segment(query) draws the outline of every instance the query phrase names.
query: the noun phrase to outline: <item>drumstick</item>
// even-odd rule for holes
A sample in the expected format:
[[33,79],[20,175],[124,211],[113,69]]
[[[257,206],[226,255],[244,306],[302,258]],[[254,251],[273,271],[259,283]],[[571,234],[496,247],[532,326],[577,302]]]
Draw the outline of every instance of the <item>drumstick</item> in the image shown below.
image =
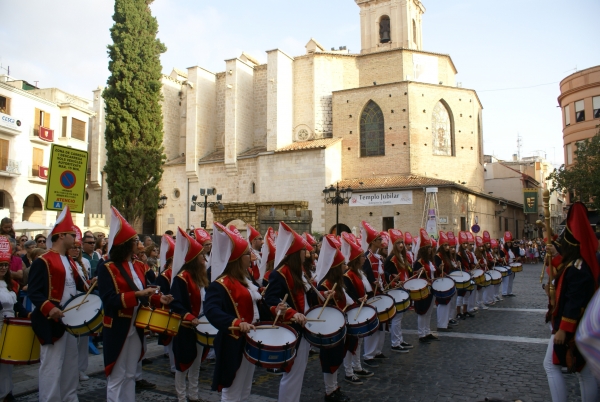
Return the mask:
[[370,304],[382,298],[379,297],[374,297],[370,299],[367,302],[367,304]]
[[[305,318],[305,321],[310,322],[326,322],[326,320],[322,319],[315,319],[309,318]],[[296,322],[296,321],[293,317],[291,320],[292,322]]]
[[[274,328],[277,321],[280,315],[281,311],[282,310],[278,310],[276,316],[276,317],[272,325],[273,329]],[[283,298],[282,303],[285,303],[287,299],[288,295],[287,293],[284,297],[284,300]]]
[[366,299],[367,298],[363,298],[363,299],[360,306],[359,310],[358,310],[354,320],[356,321],[365,303]]
[[390,277],[390,281],[386,286],[384,290],[384,291],[387,290],[398,277],[401,274],[396,274],[398,275],[394,275],[393,278],[393,280],[391,276]]
[[320,318],[331,297],[333,294],[334,296],[335,289],[337,285],[337,283],[336,282],[331,290],[331,292],[327,298],[317,318],[318,319]]
[[[268,329],[278,329],[281,327],[277,327],[273,328],[273,327],[266,325],[268,326],[257,326],[253,329],[255,330]],[[236,326],[233,326],[228,328],[230,330],[240,330],[240,327]]]
[[89,302],[87,301],[82,301],[82,302],[76,305],[70,307],[62,311],[63,313],[73,309],[77,309],[83,304]]
[[264,296],[266,291],[269,285],[268,283],[267,286],[266,286],[261,294],[261,296],[265,297]]
[[95,281],[90,287],[87,292],[81,303],[78,305],[76,309],[78,310],[82,303],[83,304],[85,302],[90,293],[96,285],[97,283],[97,281]]

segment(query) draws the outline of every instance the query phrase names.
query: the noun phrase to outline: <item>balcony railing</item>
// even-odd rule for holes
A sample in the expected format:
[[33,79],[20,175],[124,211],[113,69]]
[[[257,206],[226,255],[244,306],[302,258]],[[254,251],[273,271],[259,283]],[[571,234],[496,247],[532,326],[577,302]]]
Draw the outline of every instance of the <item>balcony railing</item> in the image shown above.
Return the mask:
[[16,160],[5,158],[0,158],[0,172],[6,173],[14,175],[20,175],[21,173],[21,162]]

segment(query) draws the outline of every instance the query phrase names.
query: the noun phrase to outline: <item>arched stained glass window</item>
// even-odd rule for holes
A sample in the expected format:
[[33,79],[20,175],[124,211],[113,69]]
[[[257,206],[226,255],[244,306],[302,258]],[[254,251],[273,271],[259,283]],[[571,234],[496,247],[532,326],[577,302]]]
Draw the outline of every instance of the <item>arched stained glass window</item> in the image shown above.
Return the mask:
[[433,155],[452,156],[453,154],[453,134],[452,119],[449,110],[441,100],[434,107],[432,115],[432,131]]
[[384,119],[383,114],[379,106],[374,101],[370,100],[362,112],[360,122],[360,156],[363,157],[385,155],[385,136]]

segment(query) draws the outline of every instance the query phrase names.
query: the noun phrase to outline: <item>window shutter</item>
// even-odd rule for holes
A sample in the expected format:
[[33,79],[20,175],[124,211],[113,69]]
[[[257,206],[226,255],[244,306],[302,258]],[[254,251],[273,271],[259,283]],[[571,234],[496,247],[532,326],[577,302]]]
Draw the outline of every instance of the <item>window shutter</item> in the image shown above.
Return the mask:
[[40,167],[43,163],[43,150],[38,148],[33,147],[33,151],[32,176],[39,176],[39,169]]
[[62,117],[62,122],[61,137],[63,137],[63,138],[67,136],[67,117],[65,116]]
[[0,170],[5,171],[6,171],[8,164],[9,141],[7,140],[0,140]]
[[40,118],[41,110],[37,108],[35,108],[34,123],[34,136],[39,136],[39,128],[42,122],[40,122]]
[[83,121],[73,118],[72,117],[71,137],[79,140],[84,141],[86,140],[86,123]]
[[44,112],[44,122],[43,127],[48,128],[50,128],[50,117],[51,117],[50,113]]

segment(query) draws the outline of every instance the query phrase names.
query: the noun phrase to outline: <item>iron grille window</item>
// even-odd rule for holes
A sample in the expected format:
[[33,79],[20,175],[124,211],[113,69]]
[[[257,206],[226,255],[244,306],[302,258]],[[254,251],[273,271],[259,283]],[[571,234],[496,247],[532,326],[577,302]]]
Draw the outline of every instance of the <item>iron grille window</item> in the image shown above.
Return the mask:
[[371,100],[366,106],[362,113],[360,123],[360,131],[361,149],[360,153],[361,157],[376,156],[385,155],[385,136],[384,119],[383,114],[379,106]]

